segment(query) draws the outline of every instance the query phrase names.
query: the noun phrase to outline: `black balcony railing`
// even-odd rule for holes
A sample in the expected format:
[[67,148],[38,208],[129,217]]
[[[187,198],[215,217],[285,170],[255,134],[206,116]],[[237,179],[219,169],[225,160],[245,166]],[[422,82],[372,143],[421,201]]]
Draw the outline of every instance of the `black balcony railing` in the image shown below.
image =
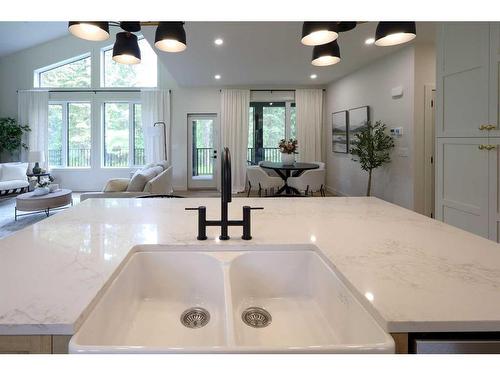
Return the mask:
[[[91,149],[86,149],[69,149],[68,154],[67,167],[90,167],[91,157]],[[106,152],[104,156],[104,165],[107,167],[126,167],[129,165],[128,158],[128,150],[116,150],[111,152]],[[65,166],[62,149],[53,149],[48,151],[48,161],[50,166]],[[145,156],[143,148],[136,148],[134,151],[134,165],[145,165]]]
[[214,148],[194,148],[193,151],[193,157],[192,170],[193,176],[205,176],[213,174],[213,164]]
[[281,162],[281,154],[279,148],[268,148],[264,147],[259,149],[252,148],[248,148],[247,155],[247,161],[251,164],[256,164],[260,161],[264,160],[274,162]]

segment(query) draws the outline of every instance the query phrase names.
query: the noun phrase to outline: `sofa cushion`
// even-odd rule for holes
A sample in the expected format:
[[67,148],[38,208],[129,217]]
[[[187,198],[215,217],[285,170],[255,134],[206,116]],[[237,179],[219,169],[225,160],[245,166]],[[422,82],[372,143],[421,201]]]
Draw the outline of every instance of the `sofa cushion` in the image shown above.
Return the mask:
[[157,175],[157,170],[154,168],[149,168],[149,169],[137,171],[131,179],[127,187],[126,191],[139,192],[143,191],[146,183]]
[[0,191],[4,191],[23,188],[30,186],[27,180],[11,180],[9,181],[0,181]]
[[115,178],[107,181],[103,191],[106,192],[122,192],[126,191],[130,180],[127,178]]
[[27,174],[28,163],[3,163],[0,177],[0,181],[23,180],[27,180]]

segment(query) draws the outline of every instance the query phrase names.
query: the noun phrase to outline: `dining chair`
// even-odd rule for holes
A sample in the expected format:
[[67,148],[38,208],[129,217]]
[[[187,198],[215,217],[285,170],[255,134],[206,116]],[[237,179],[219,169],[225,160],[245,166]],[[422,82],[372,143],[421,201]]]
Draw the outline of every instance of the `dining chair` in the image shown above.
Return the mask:
[[274,194],[274,189],[278,189],[283,185],[283,181],[280,177],[276,177],[270,176],[259,166],[247,166],[247,170],[248,188],[247,197],[249,196],[251,191],[252,187],[258,187],[258,194],[260,198],[262,195],[262,190],[264,190],[266,197],[268,193],[268,189]]
[[320,192],[320,196],[326,196],[324,185],[325,181],[326,170],[321,168],[306,171],[298,177],[289,177],[287,180],[287,184],[292,187],[302,192],[306,195],[312,195],[316,192]]

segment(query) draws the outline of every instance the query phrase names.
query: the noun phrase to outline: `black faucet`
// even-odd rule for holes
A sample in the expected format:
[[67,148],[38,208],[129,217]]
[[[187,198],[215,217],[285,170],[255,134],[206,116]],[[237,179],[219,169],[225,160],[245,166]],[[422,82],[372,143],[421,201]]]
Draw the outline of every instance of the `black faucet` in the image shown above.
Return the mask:
[[185,208],[185,210],[198,210],[198,240],[206,240],[206,226],[221,226],[221,231],[220,240],[229,240],[228,229],[229,226],[243,226],[243,234],[241,238],[244,240],[251,240],[251,210],[262,209],[264,207],[257,207],[243,206],[243,220],[228,220],[228,205],[232,200],[232,183],[230,150],[226,147],[223,151],[222,155],[221,182],[221,220],[206,220],[206,206],[200,206],[196,208]]

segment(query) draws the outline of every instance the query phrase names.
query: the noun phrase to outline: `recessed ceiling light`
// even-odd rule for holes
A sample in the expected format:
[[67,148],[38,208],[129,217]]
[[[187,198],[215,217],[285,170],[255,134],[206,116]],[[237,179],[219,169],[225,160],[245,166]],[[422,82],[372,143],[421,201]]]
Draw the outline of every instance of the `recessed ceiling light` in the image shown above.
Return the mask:
[[317,78],[317,74],[311,74],[310,77],[312,79],[316,79]]
[[214,40],[214,43],[217,45],[222,45],[224,41],[222,40],[224,39],[218,38]]
[[221,75],[219,74],[217,74],[213,77],[217,80],[221,79]]
[[369,38],[365,40],[365,44],[370,45],[374,43],[375,41],[375,39],[373,38]]

